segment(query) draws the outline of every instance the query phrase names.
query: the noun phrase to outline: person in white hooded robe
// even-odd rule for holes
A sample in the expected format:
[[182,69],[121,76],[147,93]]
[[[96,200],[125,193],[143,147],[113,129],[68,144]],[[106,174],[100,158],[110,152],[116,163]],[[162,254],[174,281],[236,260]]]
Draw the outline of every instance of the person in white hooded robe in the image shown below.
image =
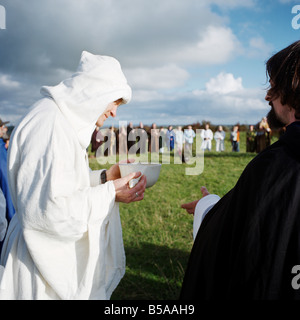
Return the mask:
[[119,210],[119,202],[127,203],[143,199],[146,182],[144,175],[134,188],[130,189],[127,184],[131,179],[139,177],[142,173],[133,173],[121,179],[118,163],[106,171],[91,171],[88,165],[87,148],[96,125],[100,127],[109,116],[115,116],[119,105],[131,101],[131,90],[117,60],[111,57],[94,55],[84,50],[76,73],[70,78],[53,87],[42,87],[41,92],[43,96],[20,122],[14,130],[10,144],[8,164],[9,174],[9,184],[16,212],[9,226],[1,254],[2,275],[0,285],[0,299],[21,299],[32,300],[61,299],[66,300],[109,299],[125,273],[125,259]]

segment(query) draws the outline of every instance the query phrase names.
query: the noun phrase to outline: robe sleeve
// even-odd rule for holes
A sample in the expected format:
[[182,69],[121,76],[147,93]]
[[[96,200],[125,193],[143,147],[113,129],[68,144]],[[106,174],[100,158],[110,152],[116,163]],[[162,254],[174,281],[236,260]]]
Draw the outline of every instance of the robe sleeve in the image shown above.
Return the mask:
[[200,199],[197,204],[195,210],[194,214],[193,231],[193,237],[195,241],[195,239],[197,234],[200,226],[203,220],[206,215],[220,199],[219,195],[211,194]]
[[101,184],[100,178],[101,172],[104,170],[90,170],[89,174],[90,178],[90,183],[91,187],[95,187],[100,184]]

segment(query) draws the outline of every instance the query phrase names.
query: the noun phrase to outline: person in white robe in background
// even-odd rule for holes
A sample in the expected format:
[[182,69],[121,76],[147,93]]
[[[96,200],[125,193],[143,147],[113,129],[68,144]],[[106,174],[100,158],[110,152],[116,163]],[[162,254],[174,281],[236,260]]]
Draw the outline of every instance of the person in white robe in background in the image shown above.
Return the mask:
[[202,150],[206,150],[211,151],[212,144],[213,134],[212,130],[209,128],[209,124],[206,124],[205,127],[206,128],[201,131],[201,137],[203,141],[202,140],[201,148]]
[[192,151],[194,139],[196,136],[194,129],[193,131],[191,124],[190,126],[189,124],[188,129],[184,129],[184,156],[185,162],[188,162],[189,160],[192,156]]
[[16,212],[10,223],[2,250],[1,263],[4,268],[0,286],[0,299],[44,299],[84,300],[91,299],[110,299],[112,293],[125,273],[125,257],[119,211],[119,202],[126,203],[143,200],[146,181],[144,175],[134,188],[130,189],[127,182],[141,175],[137,172],[120,179],[119,165],[115,164],[105,172],[89,170],[86,150],[96,125],[100,127],[109,116],[115,117],[119,105],[131,101],[131,90],[117,60],[111,57],[94,55],[84,50],[76,73],[70,78],[53,87],[42,87],[41,92],[43,96],[20,122],[14,130],[10,144],[8,164],[9,174],[9,184]]
[[184,133],[181,126],[178,126],[177,130],[175,132],[176,151],[180,158],[182,158],[183,145],[184,141]]
[[226,135],[225,131],[224,131],[222,126],[219,126],[217,131],[215,132],[214,137],[214,138],[216,142],[216,151],[219,152],[224,151],[225,149],[225,139]]

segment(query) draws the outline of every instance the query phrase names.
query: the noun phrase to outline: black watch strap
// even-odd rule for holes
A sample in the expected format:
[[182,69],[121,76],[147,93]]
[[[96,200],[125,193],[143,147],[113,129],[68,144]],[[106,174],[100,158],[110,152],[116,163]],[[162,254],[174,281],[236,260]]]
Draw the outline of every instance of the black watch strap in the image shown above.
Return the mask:
[[107,182],[107,177],[106,170],[103,170],[100,175],[100,180],[102,185],[103,184]]

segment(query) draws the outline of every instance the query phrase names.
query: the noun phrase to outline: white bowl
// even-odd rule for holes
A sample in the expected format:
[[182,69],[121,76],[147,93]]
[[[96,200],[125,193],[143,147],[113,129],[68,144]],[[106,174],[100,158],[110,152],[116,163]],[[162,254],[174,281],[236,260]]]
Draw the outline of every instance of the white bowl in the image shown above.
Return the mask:
[[[123,177],[133,172],[141,172],[143,176],[144,175],[146,176],[147,180],[146,188],[148,188],[154,185],[157,181],[159,177],[161,166],[161,164],[151,163],[146,163],[140,162],[142,163],[120,163],[119,165],[121,176],[122,177]],[[130,188],[134,187],[137,183],[139,181],[140,177],[136,179],[132,179],[129,183]]]

